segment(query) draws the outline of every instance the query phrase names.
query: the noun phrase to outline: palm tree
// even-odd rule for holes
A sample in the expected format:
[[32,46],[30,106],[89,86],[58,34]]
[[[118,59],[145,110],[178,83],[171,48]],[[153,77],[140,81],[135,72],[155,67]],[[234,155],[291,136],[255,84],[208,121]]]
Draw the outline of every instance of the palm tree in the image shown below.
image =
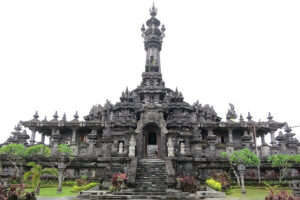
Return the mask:
[[29,162],[27,165],[32,167],[30,171],[29,171],[24,174],[23,178],[25,181],[31,178],[31,182],[33,187],[35,187],[35,193],[38,194],[39,194],[40,190],[40,179],[43,174],[51,174],[57,176],[58,174],[57,169],[55,168],[44,168],[40,165],[35,163],[36,162]]

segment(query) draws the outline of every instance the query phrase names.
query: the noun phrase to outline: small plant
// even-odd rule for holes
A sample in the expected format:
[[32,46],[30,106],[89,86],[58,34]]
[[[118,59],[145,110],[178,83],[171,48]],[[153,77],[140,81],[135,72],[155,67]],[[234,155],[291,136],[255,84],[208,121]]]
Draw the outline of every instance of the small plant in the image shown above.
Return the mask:
[[224,172],[220,173],[214,173],[210,176],[215,180],[216,180],[221,183],[222,187],[222,191],[228,191],[226,190],[230,189],[231,184],[231,180],[228,174],[226,173],[228,172]]
[[24,191],[25,187],[24,184],[13,184],[15,185],[11,185],[9,189],[3,186],[0,186],[0,199],[3,200],[36,200],[34,192],[30,193]]
[[53,168],[45,168],[43,169],[41,165],[39,165],[34,162],[29,162],[27,165],[32,167],[30,171],[26,172],[23,177],[23,178],[25,181],[29,179],[31,179],[32,186],[36,188],[35,190],[36,194],[39,194],[40,188],[40,180],[42,175],[45,174],[51,174],[57,176],[58,174],[57,169]]
[[206,182],[209,187],[215,190],[220,191],[222,190],[222,186],[220,182],[217,181],[212,178],[208,179],[207,178]]
[[298,200],[298,198],[291,196],[293,195],[288,194],[288,192],[284,190],[279,190],[281,191],[276,192],[272,189],[271,188],[267,197],[265,197],[265,200]]
[[192,193],[196,192],[197,186],[197,184],[195,178],[192,176],[181,176],[177,178],[176,179],[178,183],[179,183],[180,187],[181,188],[183,192],[188,192]]
[[93,182],[86,185],[82,186],[77,186],[75,185],[71,191],[71,192],[78,193],[78,192],[88,190],[100,184]]
[[122,174],[113,174],[111,183],[113,184],[111,185],[117,188],[117,190],[119,190],[122,188],[120,187],[125,185],[127,180],[129,179],[127,178],[125,173],[120,173]]

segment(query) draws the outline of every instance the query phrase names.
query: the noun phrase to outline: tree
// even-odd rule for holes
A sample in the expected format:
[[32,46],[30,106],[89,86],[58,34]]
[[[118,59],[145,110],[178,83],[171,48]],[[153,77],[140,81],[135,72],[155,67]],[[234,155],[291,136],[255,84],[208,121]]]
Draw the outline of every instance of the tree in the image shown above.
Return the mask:
[[50,155],[50,151],[51,151],[49,147],[48,147],[43,144],[39,144],[37,145],[31,146],[26,149],[25,151],[25,155],[28,156],[40,156],[49,157]]
[[236,170],[237,166],[240,164],[242,164],[246,166],[256,166],[260,165],[260,160],[258,156],[250,150],[248,148],[244,148],[244,149],[235,151],[231,154],[229,154],[226,152],[221,152],[220,155],[223,158],[228,160],[230,165],[230,168],[233,172],[236,178],[237,182],[237,183],[240,187],[240,178]]
[[[57,164],[59,174],[58,175],[58,186],[57,191],[59,194],[62,190],[62,187],[63,173],[66,167],[72,163],[74,153],[72,149],[66,144],[60,144],[58,147],[56,155],[57,155],[58,162],[58,166]],[[65,163],[66,159],[69,162]]]
[[53,168],[44,168],[40,165],[39,165],[34,162],[29,162],[27,165],[32,167],[30,171],[26,172],[23,177],[23,178],[25,181],[31,178],[31,182],[33,187],[35,187],[35,193],[38,194],[39,194],[40,188],[40,179],[43,174],[51,174],[57,176],[58,174],[57,169]]
[[291,167],[293,163],[300,163],[300,154],[294,155],[290,155],[276,154],[268,157],[268,162],[271,162],[272,167],[277,167],[279,170],[279,180],[281,183],[281,181],[284,176],[283,171]]
[[23,171],[22,162],[23,164],[25,153],[25,146],[21,144],[16,144],[12,143],[12,144],[5,145],[0,148],[0,155],[4,155],[7,156],[8,159],[11,164],[15,167],[16,171],[16,175],[18,175],[21,169],[21,171]]

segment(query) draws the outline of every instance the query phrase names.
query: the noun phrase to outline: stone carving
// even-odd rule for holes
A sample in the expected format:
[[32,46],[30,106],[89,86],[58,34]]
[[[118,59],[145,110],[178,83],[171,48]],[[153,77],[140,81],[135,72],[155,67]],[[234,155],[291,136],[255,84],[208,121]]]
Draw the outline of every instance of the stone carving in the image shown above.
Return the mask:
[[185,144],[183,140],[181,143],[180,141],[180,154],[185,154],[186,152]]
[[123,154],[124,152],[124,145],[122,141],[120,142],[119,143],[118,152],[119,154]]
[[134,135],[132,135],[129,143],[129,157],[135,157],[135,151],[136,143]]
[[233,120],[237,118],[237,115],[235,109],[234,111],[234,107],[233,104],[229,103],[230,108],[229,109],[226,115],[226,119],[229,120]]
[[169,136],[167,144],[168,150],[168,157],[174,157],[174,148],[172,140],[171,136],[170,138]]
[[163,113],[151,110],[141,114],[140,120],[137,123],[137,127],[135,131],[137,133],[141,133],[143,129],[144,126],[150,123],[154,123],[158,125],[160,127],[161,133],[165,135],[166,133],[167,135],[168,131],[166,127],[166,122],[163,117]]

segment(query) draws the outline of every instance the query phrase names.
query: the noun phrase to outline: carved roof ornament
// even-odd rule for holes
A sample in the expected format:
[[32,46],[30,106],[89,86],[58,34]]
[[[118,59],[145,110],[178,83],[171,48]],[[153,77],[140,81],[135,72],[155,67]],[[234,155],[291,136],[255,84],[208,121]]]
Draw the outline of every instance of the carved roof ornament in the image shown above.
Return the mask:
[[79,115],[78,116],[78,111],[75,112],[77,113],[75,113],[73,121],[78,121]]
[[64,122],[66,122],[67,121],[66,114],[64,113],[61,121]]
[[34,115],[33,114],[34,119],[38,120],[39,117],[38,112],[37,110]]
[[59,115],[58,117],[57,110],[53,116],[53,119],[49,122],[58,122]]
[[152,7],[152,8],[149,9],[150,13],[151,16],[154,17],[157,15],[157,9],[154,4],[154,1]]
[[270,122],[273,118],[273,117],[269,111],[268,116],[268,118],[267,118]]
[[239,120],[241,123],[244,122],[244,119],[241,113],[240,115],[240,119]]
[[45,116],[43,120],[43,122],[47,122],[47,116]]
[[235,112],[234,108],[234,105],[230,103],[229,104],[230,107],[226,115],[226,116],[227,121],[235,121],[233,120],[237,118],[236,110]]
[[59,117],[57,112],[57,110],[53,116],[53,118],[57,120]]
[[249,111],[248,113],[248,117],[247,115],[248,123],[256,123],[251,119],[253,118],[250,113]]

